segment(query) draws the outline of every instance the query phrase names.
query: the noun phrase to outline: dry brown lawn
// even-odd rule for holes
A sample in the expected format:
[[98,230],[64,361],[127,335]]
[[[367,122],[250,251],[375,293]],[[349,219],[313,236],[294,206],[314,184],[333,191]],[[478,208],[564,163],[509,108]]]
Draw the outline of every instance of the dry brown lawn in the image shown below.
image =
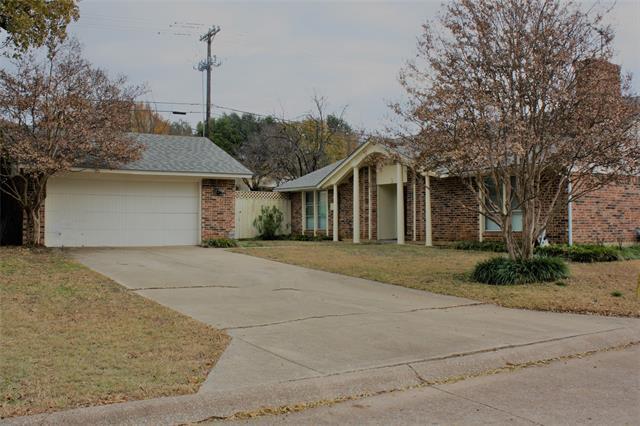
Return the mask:
[[197,390],[228,344],[229,337],[221,332],[128,291],[119,285],[69,259],[57,251],[0,248],[0,398],[0,417],[32,414],[70,408],[163,396],[193,393]]
[[[344,243],[307,243],[303,246],[295,245],[233,249],[234,251],[287,263],[429,291],[436,293],[458,296],[508,307],[542,310],[640,317],[640,300],[637,294],[640,276],[640,260],[590,264],[570,263],[571,278],[554,283],[508,286],[491,286],[470,281],[468,275],[477,262],[499,254],[425,247],[415,245],[371,244],[356,245]],[[622,296],[614,297],[613,292],[620,292]]]

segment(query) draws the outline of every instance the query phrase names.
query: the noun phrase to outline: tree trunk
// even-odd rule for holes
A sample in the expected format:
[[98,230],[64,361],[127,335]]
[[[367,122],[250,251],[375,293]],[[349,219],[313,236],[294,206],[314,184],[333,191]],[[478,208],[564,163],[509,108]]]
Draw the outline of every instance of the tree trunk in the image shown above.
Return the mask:
[[25,207],[23,211],[25,216],[25,224],[24,239],[23,243],[25,246],[32,247],[38,246],[42,244],[40,234],[40,209],[38,206],[37,208]]

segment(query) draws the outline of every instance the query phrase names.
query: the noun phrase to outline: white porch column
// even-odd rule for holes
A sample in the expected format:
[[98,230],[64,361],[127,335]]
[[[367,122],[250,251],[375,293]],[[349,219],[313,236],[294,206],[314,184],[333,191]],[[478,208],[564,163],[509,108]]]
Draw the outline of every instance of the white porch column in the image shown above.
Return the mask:
[[432,226],[431,207],[430,184],[430,178],[428,174],[425,175],[425,229],[425,246],[432,246]]
[[396,214],[397,224],[396,228],[397,232],[397,244],[405,244],[404,229],[404,207],[403,184],[403,175],[402,173],[403,169],[402,165],[399,161],[396,165],[396,186],[397,184],[396,197],[397,210]]
[[368,231],[368,240],[372,240],[372,203],[371,199],[372,191],[371,182],[372,184],[371,175],[371,166],[368,166],[367,170],[368,182],[368,192],[367,196],[368,204],[368,217],[367,221]]
[[314,222],[313,227],[313,235],[315,236],[317,235],[318,225],[318,193],[314,189],[313,194],[313,218]]
[[353,209],[353,243],[360,243],[360,218],[359,214],[360,210],[359,189],[359,167],[354,165],[353,170],[353,203],[352,201]]
[[338,185],[334,183],[333,188],[333,241],[337,242],[339,239],[338,228],[339,224],[338,219],[339,221],[338,210]]

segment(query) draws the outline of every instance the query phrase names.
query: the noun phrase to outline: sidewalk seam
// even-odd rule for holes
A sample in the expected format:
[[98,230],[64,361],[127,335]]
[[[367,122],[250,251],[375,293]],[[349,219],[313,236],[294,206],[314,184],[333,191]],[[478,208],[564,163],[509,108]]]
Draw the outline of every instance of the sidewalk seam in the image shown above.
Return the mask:
[[440,388],[438,386],[432,385],[430,387],[439,391],[457,398],[463,399],[473,403],[481,405],[489,408],[506,414],[510,416],[513,416],[532,423],[541,426],[543,426],[543,424],[531,419],[510,412],[483,402],[468,398]]

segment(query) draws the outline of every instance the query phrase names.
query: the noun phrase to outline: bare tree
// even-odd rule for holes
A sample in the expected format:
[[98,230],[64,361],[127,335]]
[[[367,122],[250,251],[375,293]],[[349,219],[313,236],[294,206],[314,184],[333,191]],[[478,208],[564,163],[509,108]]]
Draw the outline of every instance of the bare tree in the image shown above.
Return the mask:
[[128,85],[124,77],[110,79],[105,72],[94,67],[82,57],[82,53],[77,41],[72,40],[60,46],[60,50],[49,54],[46,59],[40,60],[33,54],[26,55],[14,63],[15,71],[0,70],[0,189],[16,199],[22,208],[26,221],[26,245],[41,244],[39,228],[41,208],[46,196],[45,192],[47,181],[52,175],[67,171],[77,166],[111,168],[139,157],[142,147],[126,137],[134,99],[142,93],[141,88]]
[[236,155],[242,163],[255,173],[253,177],[246,182],[252,190],[258,189],[263,186],[266,179],[271,178],[277,180],[283,178],[280,166],[281,159],[279,158],[280,152],[279,147],[283,140],[282,135],[282,127],[279,123],[271,122],[266,123],[261,123],[259,133],[253,133],[249,135],[247,140],[241,144],[237,150]]
[[[455,0],[448,4],[438,23],[425,25],[417,47],[417,58],[406,65],[399,78],[410,100],[391,106],[404,120],[401,128],[402,142],[415,152],[419,163],[463,178],[470,189],[478,194],[477,204],[469,206],[500,226],[511,258],[532,258],[535,241],[547,227],[550,219],[558,207],[612,182],[623,180],[640,172],[640,145],[638,141],[638,106],[621,93],[621,85],[627,95],[630,78],[621,83],[618,67],[611,64],[613,30],[603,24],[603,14],[583,13],[575,3],[552,0]],[[513,232],[514,211],[522,215],[522,232]]]
[[[313,98],[314,110],[306,115],[301,121],[280,120],[282,131],[276,148],[278,153],[279,165],[284,173],[284,179],[291,179],[299,177],[325,166],[331,162],[343,157],[345,150],[340,148],[352,143],[355,136],[346,134],[339,125],[329,125],[329,117],[342,122],[346,107],[344,107],[338,115],[327,114],[327,99],[316,94]],[[332,153],[340,153],[333,156]]]

